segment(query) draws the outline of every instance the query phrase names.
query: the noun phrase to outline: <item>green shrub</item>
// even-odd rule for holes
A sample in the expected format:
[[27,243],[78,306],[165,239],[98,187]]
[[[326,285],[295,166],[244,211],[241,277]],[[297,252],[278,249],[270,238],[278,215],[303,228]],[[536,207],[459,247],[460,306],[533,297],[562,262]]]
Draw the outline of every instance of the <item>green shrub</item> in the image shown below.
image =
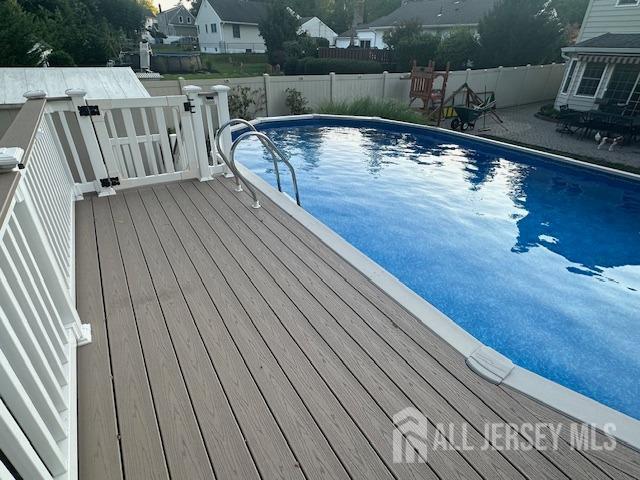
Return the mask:
[[321,104],[318,109],[318,113],[339,115],[362,116],[376,117],[412,123],[425,124],[426,122],[424,117],[406,105],[390,100],[379,100],[368,97],[364,97],[348,102],[326,102]]
[[372,61],[357,61],[346,59],[320,58],[306,57],[293,61],[289,62],[285,71],[287,74],[294,75],[310,74],[313,75],[325,75],[333,72],[339,74],[370,74],[381,73],[389,68],[387,65],[382,64]]
[[229,93],[229,110],[232,118],[241,118],[247,120],[253,120],[259,112],[264,108],[265,100],[264,91],[261,89],[252,89],[246,86],[234,86]]
[[434,59],[440,45],[440,37],[426,33],[418,37],[400,40],[394,51],[397,67],[401,71],[407,71],[411,69],[414,61],[419,65],[427,65],[430,60]]
[[304,114],[309,113],[308,105],[308,101],[302,94],[302,93],[294,88],[288,88],[284,91],[286,92],[286,97],[285,102],[289,110],[291,115],[300,115]]

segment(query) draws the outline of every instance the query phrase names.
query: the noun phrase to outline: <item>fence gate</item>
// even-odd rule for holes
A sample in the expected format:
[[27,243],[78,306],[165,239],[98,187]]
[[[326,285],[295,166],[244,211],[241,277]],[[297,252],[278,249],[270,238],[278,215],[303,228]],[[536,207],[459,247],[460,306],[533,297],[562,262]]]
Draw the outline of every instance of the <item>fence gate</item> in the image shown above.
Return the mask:
[[85,105],[80,105],[79,116],[89,118],[93,126],[106,171],[99,178],[102,188],[115,187],[130,187],[196,177],[199,175],[192,116],[192,107],[186,96],[168,96],[133,99],[87,99]]

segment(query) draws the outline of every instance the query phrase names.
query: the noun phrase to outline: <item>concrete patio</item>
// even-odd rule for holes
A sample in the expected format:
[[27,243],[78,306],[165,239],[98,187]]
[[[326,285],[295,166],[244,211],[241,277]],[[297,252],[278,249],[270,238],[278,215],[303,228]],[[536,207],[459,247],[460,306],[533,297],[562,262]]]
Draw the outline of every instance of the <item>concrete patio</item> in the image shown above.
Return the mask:
[[[618,164],[633,168],[640,169],[640,144],[633,144],[616,147],[614,151],[610,152],[607,146],[598,151],[595,139],[583,139],[576,135],[557,133],[555,122],[543,120],[535,116],[542,106],[551,102],[543,102],[502,109],[496,111],[504,121],[502,125],[488,116],[486,120],[486,131],[482,118],[477,122],[475,130],[468,131],[469,133],[489,137],[558,153],[597,163]],[[442,124],[449,129],[449,120]]]

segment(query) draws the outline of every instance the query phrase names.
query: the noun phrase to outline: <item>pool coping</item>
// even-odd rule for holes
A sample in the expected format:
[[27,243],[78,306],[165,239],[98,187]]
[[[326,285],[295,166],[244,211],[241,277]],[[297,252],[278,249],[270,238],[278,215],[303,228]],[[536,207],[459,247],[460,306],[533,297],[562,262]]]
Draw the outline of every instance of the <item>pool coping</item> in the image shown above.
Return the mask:
[[[318,237],[333,250],[442,339],[464,356],[470,369],[492,383],[508,386],[572,418],[595,427],[640,451],[640,421],[513,363],[507,358],[485,345],[443,313],[404,284],[397,278],[347,241],[318,219],[292,201],[290,197],[280,192],[238,161],[237,166],[242,176],[272,201]],[[434,131],[546,157],[558,161],[617,175],[640,182],[640,175],[589,163],[558,155],[445,129],[371,117],[310,114],[295,116],[282,116],[256,119],[252,123],[256,125],[280,121],[292,121],[308,119],[363,120]],[[615,432],[608,429],[611,424],[615,425]],[[232,130],[243,130],[240,125]]]

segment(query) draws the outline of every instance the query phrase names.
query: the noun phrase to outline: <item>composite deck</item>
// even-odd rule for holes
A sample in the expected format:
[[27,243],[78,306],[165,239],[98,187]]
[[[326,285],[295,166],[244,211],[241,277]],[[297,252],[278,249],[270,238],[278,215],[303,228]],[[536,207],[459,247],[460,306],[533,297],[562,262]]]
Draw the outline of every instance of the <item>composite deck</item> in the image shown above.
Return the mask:
[[[640,454],[620,445],[613,452],[572,450],[567,429],[563,429],[557,450],[552,449],[550,434],[543,449],[498,451],[484,448],[485,423],[570,422],[567,418],[507,388],[491,385],[469,370],[461,356],[290,216],[264,197],[261,210],[251,209],[248,195],[233,192],[230,180],[218,179],[207,183],[185,182],[123,192],[108,198],[88,198],[77,204],[77,304],[82,320],[92,324],[93,343],[79,349],[79,466],[81,479],[273,479],[277,478],[446,479],[640,479]],[[429,452],[426,462],[393,463],[393,415],[407,407],[416,407],[430,420],[429,441],[435,440],[436,424],[469,424],[467,443],[477,447],[466,452],[443,448]],[[526,432],[518,440],[530,440]]]

